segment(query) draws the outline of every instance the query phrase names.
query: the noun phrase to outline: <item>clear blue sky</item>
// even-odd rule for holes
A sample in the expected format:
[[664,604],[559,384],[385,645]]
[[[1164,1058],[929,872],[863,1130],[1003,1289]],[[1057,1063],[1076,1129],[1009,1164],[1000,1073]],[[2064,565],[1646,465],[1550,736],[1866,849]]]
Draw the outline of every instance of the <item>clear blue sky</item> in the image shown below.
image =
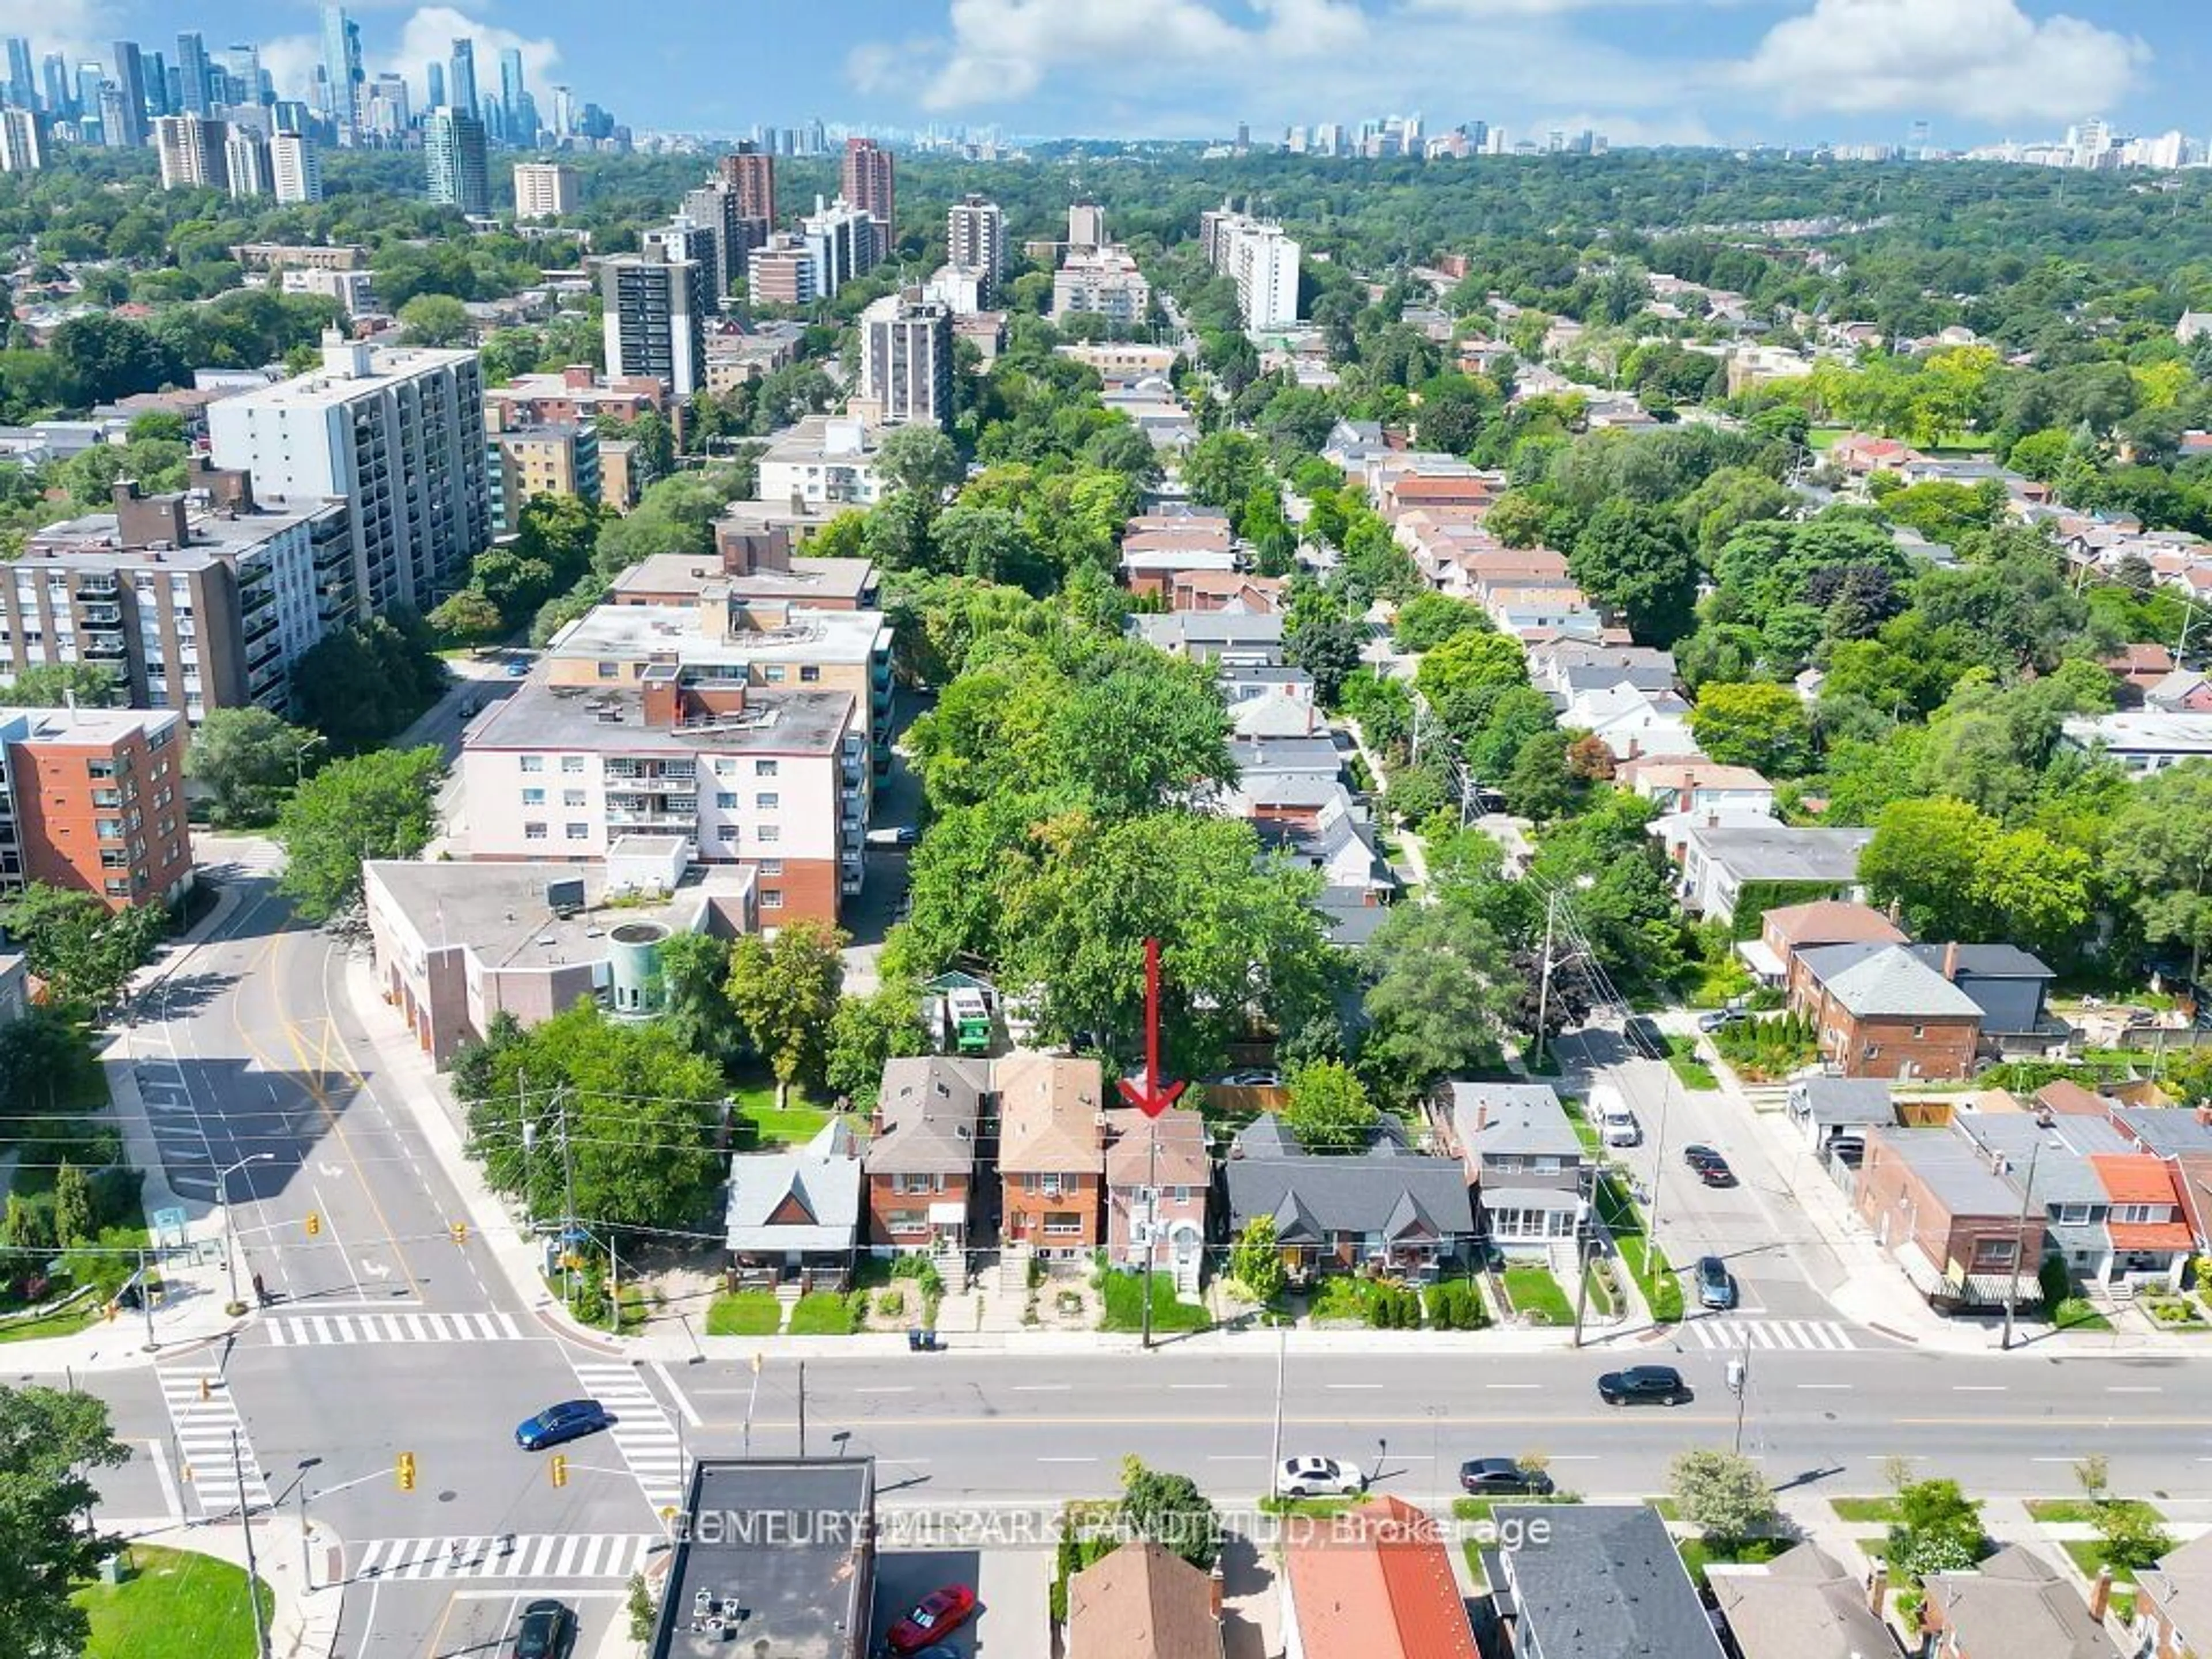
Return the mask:
[[[1014,132],[1196,137],[1311,122],[1419,110],[1436,128],[1480,117],[1518,133],[1594,123],[1623,143],[1891,138],[1926,118],[1938,143],[2057,134],[2073,118],[2100,112],[2130,131],[2212,131],[2212,4],[2206,0],[823,0],[799,7],[763,0],[468,0],[458,6],[365,0],[355,6],[373,68],[404,66],[420,94],[422,62],[465,21],[484,64],[502,43],[526,41],[538,88],[562,79],[639,128],[723,130],[822,118],[873,125],[994,124]],[[132,34],[154,45],[197,26],[214,47],[238,40],[264,43],[281,81],[313,62],[315,7],[303,0],[0,0],[0,33],[28,32],[44,50]]]

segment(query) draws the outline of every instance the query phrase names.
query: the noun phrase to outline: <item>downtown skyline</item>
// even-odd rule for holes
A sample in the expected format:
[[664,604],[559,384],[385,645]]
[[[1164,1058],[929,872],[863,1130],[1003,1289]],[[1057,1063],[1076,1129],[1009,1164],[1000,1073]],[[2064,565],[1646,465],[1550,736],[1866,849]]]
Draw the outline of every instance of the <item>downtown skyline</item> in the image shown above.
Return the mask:
[[[1276,140],[1290,126],[1419,111],[1433,131],[1478,119],[1525,133],[1595,127],[1617,144],[1901,143],[1924,121],[1928,143],[1944,149],[2057,137],[2071,124],[2100,116],[2125,133],[2205,131],[2194,88],[2212,66],[2212,36],[2181,0],[1781,0],[1726,6],[1711,0],[845,0],[824,25],[730,26],[726,15],[689,3],[662,9],[653,28],[578,0],[489,0],[471,6],[354,7],[365,77],[398,74],[423,108],[449,79],[453,41],[473,40],[478,93],[488,94],[502,53],[516,55],[546,116],[553,85],[568,83],[641,132],[736,133],[814,120],[885,131],[991,128],[1014,137],[1220,138],[1248,124],[1255,140]],[[309,99],[325,48],[316,8],[278,0],[234,0],[185,9],[142,0],[0,0],[0,34],[27,34],[34,55],[107,60],[118,38],[168,48],[181,28],[201,34],[213,56],[250,44],[279,98]],[[746,63],[742,99],[732,98],[731,53]]]

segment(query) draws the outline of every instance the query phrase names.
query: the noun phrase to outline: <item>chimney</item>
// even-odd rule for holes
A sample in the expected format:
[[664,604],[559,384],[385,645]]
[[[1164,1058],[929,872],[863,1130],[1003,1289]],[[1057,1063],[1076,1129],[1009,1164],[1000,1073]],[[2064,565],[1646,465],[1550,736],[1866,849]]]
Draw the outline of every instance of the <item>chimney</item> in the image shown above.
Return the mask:
[[[1211,1614],[1218,1624],[1223,1614],[1224,1594],[1224,1578],[1220,1563],[1218,1559],[1209,1573],[1209,1596]],[[2109,1572],[2105,1576],[2109,1582]]]
[[1942,973],[1947,981],[1955,981],[1958,971],[1958,944],[1954,940],[1945,944]]
[[569,365],[564,367],[562,373],[564,387],[572,390],[589,390],[593,386],[595,372],[589,365]]
[[2105,1620],[2108,1611],[2113,1579],[2110,1565],[2103,1565],[2100,1570],[2091,1587],[2087,1605],[2090,1616],[2100,1624]]
[[1868,1580],[1868,1592],[1869,1608],[1877,1618],[1884,1617],[1888,1585],[1888,1578],[1886,1566],[1878,1562],[1869,1573]]

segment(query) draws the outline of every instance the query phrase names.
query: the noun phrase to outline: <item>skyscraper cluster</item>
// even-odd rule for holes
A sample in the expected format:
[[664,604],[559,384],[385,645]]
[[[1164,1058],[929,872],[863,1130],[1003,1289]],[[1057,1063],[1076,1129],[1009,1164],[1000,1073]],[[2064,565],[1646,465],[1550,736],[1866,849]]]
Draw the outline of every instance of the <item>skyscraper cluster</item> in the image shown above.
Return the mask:
[[424,149],[433,195],[472,211],[486,210],[487,148],[626,146],[629,136],[609,112],[565,86],[551,87],[552,118],[543,119],[519,48],[498,52],[496,87],[479,83],[477,41],[455,38],[446,58],[422,65],[419,80],[404,72],[369,72],[359,25],[342,4],[322,7],[313,72],[301,98],[282,98],[252,43],[216,46],[202,30],[179,30],[172,50],[135,40],[116,40],[106,58],[72,61],[58,50],[39,56],[27,36],[0,36],[0,172],[31,171],[46,165],[62,144],[155,149],[162,158],[164,179],[177,185],[224,187],[239,195],[276,193],[287,201],[319,199],[321,177],[314,147]]

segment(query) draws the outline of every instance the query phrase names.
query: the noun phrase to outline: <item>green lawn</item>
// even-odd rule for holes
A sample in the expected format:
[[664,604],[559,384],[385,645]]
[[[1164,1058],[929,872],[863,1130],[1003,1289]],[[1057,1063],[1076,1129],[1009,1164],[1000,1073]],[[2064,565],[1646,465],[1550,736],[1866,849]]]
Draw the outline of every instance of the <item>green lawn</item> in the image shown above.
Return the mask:
[[1701,1091],[1716,1091],[1719,1086],[1717,1076],[1711,1067],[1690,1050],[1685,1040],[1673,1037],[1670,1041],[1668,1065],[1686,1088]]
[[1602,1156],[1599,1131],[1588,1119],[1581,1101],[1570,1098],[1563,1100],[1562,1104],[1567,1116],[1587,1155],[1595,1160]]
[[[1109,1270],[1103,1278],[1103,1310],[1098,1328],[1109,1332],[1135,1333],[1142,1329],[1145,1275]],[[1156,1272],[1150,1275],[1152,1328],[1155,1332],[1185,1332],[1206,1329],[1211,1322],[1204,1308],[1177,1299],[1171,1274]]]
[[1694,1539],[1678,1540],[1678,1549],[1693,1579],[1702,1589],[1707,1581],[1707,1568],[1714,1564],[1756,1565],[1770,1562],[1792,1547],[1793,1540],[1776,1538],[1753,1538],[1728,1540]]
[[2088,1332],[2108,1332],[2112,1328],[2110,1321],[2085,1297],[2068,1297],[2051,1312],[2051,1322],[2057,1329]]
[[781,1325],[782,1306],[772,1291],[747,1291],[719,1295],[709,1306],[705,1326],[709,1335],[763,1336],[776,1334]]
[[2154,1505],[2142,1500],[2125,1498],[2107,1500],[2101,1505],[2085,1498],[2027,1499],[2025,1505],[2031,1516],[2040,1522],[2094,1524],[2099,1517],[2100,1509],[2125,1509],[2140,1516],[2146,1522],[2162,1522],[2166,1517]]
[[[85,1659],[252,1659],[254,1646],[252,1613],[246,1600],[246,1577],[242,1568],[200,1554],[139,1544],[127,1552],[125,1582],[116,1585],[94,1584],[73,1596],[92,1621]],[[258,1588],[265,1618],[273,1616],[274,1595],[264,1583]]]
[[1830,1499],[1830,1507],[1839,1519],[1847,1522],[1887,1523],[1897,1521],[1899,1513],[1896,1498],[1893,1497],[1856,1497]]
[[1557,1493],[1550,1497],[1462,1498],[1452,1500],[1451,1513],[1454,1520],[1478,1522],[1491,1521],[1496,1507],[1501,1504],[1578,1504],[1583,1500],[1574,1493]]
[[842,1293],[830,1291],[814,1291],[803,1296],[793,1308],[787,1334],[794,1335],[847,1335],[858,1329],[866,1292],[853,1293],[862,1299],[860,1303]]
[[1528,1316],[1535,1324],[1565,1325],[1572,1323],[1572,1308],[1564,1291],[1547,1268],[1532,1266],[1508,1266],[1501,1274],[1509,1299],[1516,1311]]
[[803,1085],[794,1085],[787,1093],[786,1106],[777,1108],[775,1082],[764,1073],[754,1073],[743,1079],[730,1091],[738,1119],[739,1150],[801,1145],[817,1133],[831,1117],[830,1103],[815,1098]]
[[1258,1507],[1261,1512],[1278,1516],[1295,1516],[1313,1518],[1328,1518],[1346,1513],[1363,1500],[1357,1497],[1340,1497],[1295,1498],[1271,1495],[1259,1499]]
[[[2100,1539],[2063,1540],[2062,1547],[2085,1577],[2094,1580],[2106,1563],[2106,1543]],[[2132,1571],[2124,1566],[2115,1565],[2112,1569],[2114,1584],[2132,1586],[2135,1583]]]
[[1685,1313],[1683,1290],[1662,1250],[1647,1244],[1643,1216],[1621,1188],[1618,1176],[1609,1173],[1600,1178],[1596,1191],[1600,1213],[1612,1234],[1624,1268],[1642,1290],[1656,1322],[1664,1323],[1680,1322]]
[[101,1297],[93,1294],[66,1308],[40,1318],[10,1320],[0,1325],[0,1343],[5,1343],[70,1335],[90,1327],[103,1318],[106,1303]]

